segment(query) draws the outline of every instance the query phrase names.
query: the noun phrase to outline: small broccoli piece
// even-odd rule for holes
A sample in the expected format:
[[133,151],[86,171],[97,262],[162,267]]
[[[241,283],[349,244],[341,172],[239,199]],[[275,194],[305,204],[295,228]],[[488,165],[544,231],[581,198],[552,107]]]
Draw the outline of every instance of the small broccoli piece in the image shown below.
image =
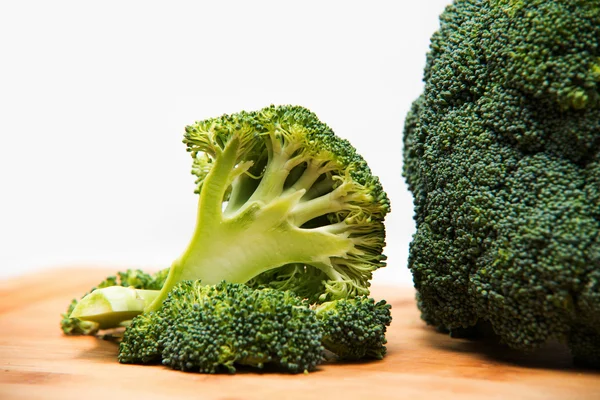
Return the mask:
[[404,175],[414,196],[416,231],[410,247],[409,264],[418,294],[418,303],[425,321],[444,330],[468,332],[470,328],[486,321],[503,342],[516,349],[531,350],[554,338],[567,342],[576,358],[598,365],[600,325],[600,55],[600,1],[567,0],[456,0],[440,16],[440,30],[433,35],[424,74],[425,89],[406,118],[404,136]]
[[341,360],[356,360],[368,358],[381,359],[386,355],[386,342],[385,333],[392,320],[390,311],[391,306],[383,300],[376,303],[374,299],[363,296],[354,298],[331,301],[319,305],[314,309],[321,326],[323,334],[322,342],[325,348],[338,356]]
[[255,112],[242,112],[198,122],[186,128],[184,142],[192,155],[199,199],[196,230],[186,251],[172,266],[161,294],[148,310],[157,310],[175,283],[184,280],[200,280],[206,284],[216,284],[223,281],[294,290],[312,301],[342,298],[369,293],[369,282],[373,271],[385,265],[382,251],[385,244],[385,232],[383,221],[390,208],[389,201],[378,180],[371,172],[365,161],[347,141],[338,137],[309,110],[295,106],[271,106]]
[[[123,272],[118,272],[116,276],[109,276],[88,292],[81,298],[84,298],[96,289],[100,289],[114,286],[131,287],[137,289],[160,290],[162,287],[168,275],[168,268],[160,271],[154,274],[149,274],[138,269],[129,269]],[[82,320],[72,316],[73,312],[79,304],[79,300],[73,299],[69,305],[65,313],[61,314],[62,318],[60,323],[63,333],[67,335],[94,335],[101,327],[97,322],[90,320]]]
[[158,342],[165,328],[165,323],[161,311],[153,312],[155,311],[137,315],[126,328],[119,346],[118,360],[122,363],[145,364],[158,363],[161,361],[162,347]]
[[161,293],[157,290],[150,290],[136,289],[133,287],[111,286],[94,290],[79,301],[71,313],[69,318],[75,318],[84,321],[90,321],[99,324],[98,329],[106,329],[113,328],[124,325],[126,321],[130,321],[136,316],[142,313],[147,306]]
[[73,299],[69,305],[66,312],[60,315],[62,318],[60,324],[62,330],[65,335],[69,335],[73,336],[78,335],[92,335],[96,333],[99,329],[99,325],[92,321],[88,321],[82,320],[75,318],[70,317],[78,302],[77,300]]
[[137,316],[125,332],[119,351],[119,361],[125,363],[149,363],[162,359],[162,363],[174,369],[207,373],[213,373],[223,370],[233,373],[239,364],[259,368],[271,364],[283,370],[294,373],[313,370],[322,360],[321,330],[315,314],[305,301],[291,293],[268,289],[254,289],[242,284],[221,283],[217,285],[203,285],[198,281],[182,281],[171,290],[161,309]]

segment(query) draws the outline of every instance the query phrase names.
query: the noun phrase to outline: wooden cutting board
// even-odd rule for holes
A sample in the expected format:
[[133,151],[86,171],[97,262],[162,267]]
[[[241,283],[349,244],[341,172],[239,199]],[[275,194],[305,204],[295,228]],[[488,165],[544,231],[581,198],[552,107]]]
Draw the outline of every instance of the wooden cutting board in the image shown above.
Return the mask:
[[231,400],[236,399],[442,399],[458,398],[463,399],[600,399],[600,372],[574,368],[567,351],[556,343],[533,354],[524,355],[497,345],[451,338],[428,327],[420,320],[411,288],[391,287],[375,287],[372,295],[377,298],[385,298],[392,304],[394,321],[388,332],[388,355],[381,361],[355,363],[334,363],[321,366],[318,371],[307,374],[250,373],[207,375],[175,371],[159,366],[120,365],[116,360],[117,344],[90,337],[64,337],[59,328],[60,315],[73,297],[78,297],[113,271],[87,269],[61,269],[0,281],[0,399],[167,399],[182,398]]

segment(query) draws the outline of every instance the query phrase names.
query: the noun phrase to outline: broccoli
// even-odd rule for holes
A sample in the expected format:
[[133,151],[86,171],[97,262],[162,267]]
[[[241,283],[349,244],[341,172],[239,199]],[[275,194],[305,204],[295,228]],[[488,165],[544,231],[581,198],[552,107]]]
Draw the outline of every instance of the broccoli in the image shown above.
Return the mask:
[[[116,276],[109,276],[95,287],[90,290],[84,297],[96,289],[111,287],[115,286],[124,287],[131,287],[136,289],[159,290],[162,288],[168,274],[168,269],[161,270],[154,274],[149,274],[137,269],[129,269],[123,272],[118,272]],[[67,335],[92,335],[98,332],[101,326],[97,321],[87,320],[81,320],[71,315],[80,301],[73,299],[69,305],[60,322],[63,333]]]
[[406,118],[404,134],[404,175],[414,196],[416,231],[410,247],[409,263],[424,321],[451,332],[488,323],[501,340],[515,349],[532,350],[554,337],[567,343],[576,360],[600,367],[600,2],[569,0],[457,0],[441,14],[439,31],[433,35],[424,73],[425,88]]
[[322,360],[321,332],[315,315],[304,300],[290,293],[271,289],[255,290],[243,284],[222,283],[215,285],[204,285],[197,281],[182,281],[173,288],[159,311],[143,314],[135,318],[125,332],[119,351],[119,362],[145,363],[162,359],[163,364],[174,369],[207,373],[217,372],[219,368],[232,372],[236,371],[235,365],[245,365],[260,368],[267,364],[273,364],[292,373],[313,370]]
[[242,112],[200,122],[186,128],[184,141],[192,155],[199,201],[196,230],[186,251],[155,281],[138,277],[139,284],[117,282],[115,278],[108,284],[94,290],[72,305],[70,318],[81,323],[94,323],[96,329],[125,327],[119,350],[119,362],[145,364],[160,362],[174,369],[211,373],[223,370],[233,372],[240,365],[262,368],[269,364],[290,372],[310,371],[323,361],[325,347],[342,359],[381,358],[385,353],[385,330],[391,321],[390,306],[367,298],[372,272],[386,264],[382,251],[385,244],[384,219],[390,208],[389,201],[378,180],[348,141],[339,138],[309,110],[293,106],[271,106],[255,112]]
[[[307,301],[290,292],[267,288],[255,289],[243,284],[225,283],[214,285],[204,285],[199,281],[181,281],[171,290],[159,310],[145,313],[135,317],[125,331],[119,350],[119,362],[124,363],[146,364],[159,362],[174,369],[207,373],[214,373],[222,370],[233,373],[239,365],[261,368],[270,365],[292,373],[314,370],[324,359],[324,347],[345,359],[357,359],[369,356],[380,358],[385,354],[385,330],[391,321],[389,305],[366,298],[333,301],[319,306],[315,311]],[[111,293],[101,290],[110,302]]]
[[341,360],[356,360],[368,358],[381,359],[386,355],[386,340],[385,335],[387,326],[391,323],[390,305],[384,300],[375,303],[374,299],[363,296],[354,298],[331,301],[316,306],[315,311],[321,326],[323,335],[322,342],[325,348],[338,356]]
[[[389,200],[377,177],[373,176],[366,162],[347,141],[338,137],[309,110],[295,106],[271,106],[255,112],[242,112],[198,122],[186,128],[184,142],[191,153],[199,198],[196,229],[186,251],[172,265],[159,295],[147,307],[146,311],[157,311],[173,286],[183,280],[201,280],[204,284],[212,285],[225,281],[232,283],[246,283],[253,288],[265,286],[281,290],[290,290],[313,303],[368,294],[373,271],[385,265],[385,234],[384,219],[390,208]],[[116,327],[121,321],[114,314],[112,320]]]
[[315,302],[366,294],[373,271],[385,265],[385,257],[382,253],[385,242],[384,219],[390,208],[388,197],[364,160],[347,141],[338,137],[309,110],[296,106],[271,106],[255,112],[242,112],[198,122],[186,128],[184,142],[191,153],[199,198],[196,229],[186,251],[173,263],[161,294],[148,310],[156,310],[176,283],[183,280],[201,280],[206,284],[216,284],[222,281],[288,289]]

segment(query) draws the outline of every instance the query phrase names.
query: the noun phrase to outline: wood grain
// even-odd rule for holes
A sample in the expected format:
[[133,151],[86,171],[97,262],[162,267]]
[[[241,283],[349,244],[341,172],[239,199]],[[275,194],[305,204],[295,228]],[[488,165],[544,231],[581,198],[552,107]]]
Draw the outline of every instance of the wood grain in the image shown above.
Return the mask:
[[121,365],[116,360],[117,344],[90,337],[64,337],[59,328],[59,318],[71,299],[81,295],[111,272],[101,269],[59,269],[35,275],[24,276],[0,282],[0,399],[164,399],[183,398],[232,400],[237,399],[420,399],[458,398],[463,399],[600,399],[600,372],[574,368],[567,350],[557,344],[550,345],[533,354],[524,355],[490,343],[450,338],[431,329],[421,321],[413,299],[414,294],[412,288],[376,287],[373,291],[374,297],[387,299],[393,306],[394,321],[388,332],[388,356],[382,361],[358,363],[333,363],[321,366],[318,371],[305,375],[242,372],[234,375],[205,375],[173,371],[160,366]]

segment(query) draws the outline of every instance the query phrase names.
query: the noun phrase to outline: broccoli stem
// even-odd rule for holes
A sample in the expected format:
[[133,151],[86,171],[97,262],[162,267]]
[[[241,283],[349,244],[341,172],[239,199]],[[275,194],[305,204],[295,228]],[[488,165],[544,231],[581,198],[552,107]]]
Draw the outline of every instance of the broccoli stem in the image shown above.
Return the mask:
[[68,318],[77,318],[84,321],[90,321],[99,324],[98,329],[106,329],[118,327],[122,322],[133,319],[136,315],[141,314],[148,305],[159,295],[160,291],[156,290],[149,290],[135,289],[132,287],[116,286],[112,286],[94,290],[80,300]]
[[[332,253],[341,257],[351,250],[354,245],[351,239],[316,229],[303,229],[289,223],[285,217],[298,202],[304,191],[300,191],[286,197],[281,197],[262,207],[255,205],[247,208],[241,213],[232,218],[225,218],[215,225],[203,222],[201,231],[196,234],[188,250],[172,266],[173,275],[168,279],[183,280],[193,280],[200,276],[204,284],[217,284],[224,280],[233,283],[244,283],[259,274],[282,265],[293,263],[301,263],[326,266],[330,265],[330,258]],[[151,309],[164,299],[161,295]],[[168,280],[165,287],[171,287]]]

